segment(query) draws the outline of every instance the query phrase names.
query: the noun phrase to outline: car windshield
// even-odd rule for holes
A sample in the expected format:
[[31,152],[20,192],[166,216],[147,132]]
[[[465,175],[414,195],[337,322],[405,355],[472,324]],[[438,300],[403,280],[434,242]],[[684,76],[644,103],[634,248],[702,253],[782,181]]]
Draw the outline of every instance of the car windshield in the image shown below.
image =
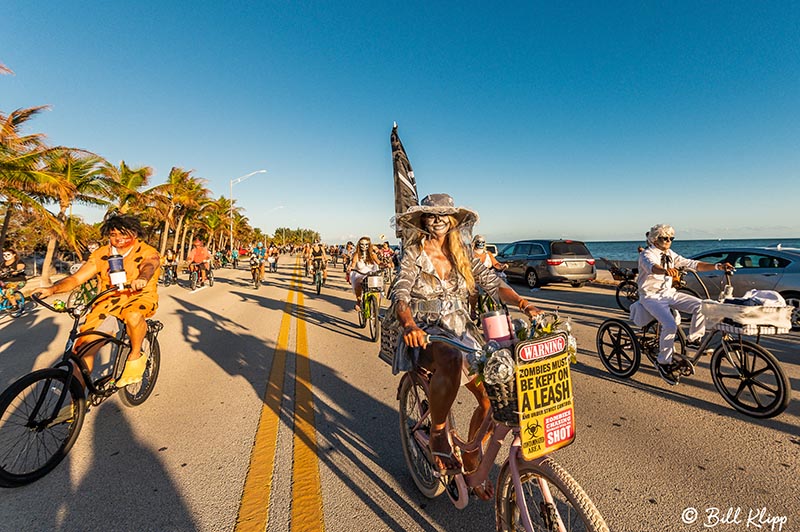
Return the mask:
[[558,242],[553,242],[551,245],[552,254],[555,255],[590,256],[590,252],[583,243],[571,241],[562,241]]

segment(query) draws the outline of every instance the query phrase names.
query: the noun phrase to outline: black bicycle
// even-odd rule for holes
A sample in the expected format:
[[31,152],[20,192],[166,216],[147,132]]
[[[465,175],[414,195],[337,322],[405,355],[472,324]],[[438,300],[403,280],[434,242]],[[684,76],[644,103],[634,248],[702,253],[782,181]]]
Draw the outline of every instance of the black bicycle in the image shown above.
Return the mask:
[[[158,377],[160,366],[160,349],[157,337],[163,326],[158,320],[147,320],[147,331],[142,347],[142,355],[148,358],[142,382],[120,388],[115,385],[122,373],[131,348],[124,323],[118,320],[118,334],[95,330],[79,332],[79,323],[91,307],[104,297],[117,291],[115,286],[99,293],[86,305],[78,305],[71,308],[58,301],[52,306],[34,295],[33,299],[50,311],[70,314],[74,321],[61,359],[52,367],[35,371],[20,378],[0,395],[0,487],[18,487],[34,482],[55,468],[65,457],[77,439],[89,406],[96,407],[118,392],[123,406],[132,407],[140,405],[151,395]],[[87,353],[96,352],[106,346],[111,350],[113,369],[106,375],[93,379],[82,357]],[[73,351],[76,339],[89,335],[100,337],[88,341]],[[78,367],[86,384],[86,391],[72,373],[73,366]]]

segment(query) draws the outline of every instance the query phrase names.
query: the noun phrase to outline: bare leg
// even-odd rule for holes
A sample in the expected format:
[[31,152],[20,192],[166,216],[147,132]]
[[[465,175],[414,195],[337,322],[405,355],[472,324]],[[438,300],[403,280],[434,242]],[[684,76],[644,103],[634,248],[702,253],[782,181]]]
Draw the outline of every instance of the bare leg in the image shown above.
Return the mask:
[[131,351],[128,356],[124,371],[117,382],[117,386],[121,387],[141,381],[147,365],[147,360],[141,356],[141,349],[143,341],[147,331],[147,327],[146,320],[142,314],[137,312],[128,312],[125,316],[126,327],[131,344]]
[[[470,441],[475,437],[491,407],[491,404],[482,384],[476,384],[474,379],[465,386],[474,395],[478,403],[470,421],[469,434],[468,440]],[[464,471],[468,474],[475,471],[479,467],[482,456],[482,446],[481,449],[467,453],[463,453]],[[490,482],[483,481],[483,483],[474,487],[473,490],[478,497],[482,500],[490,500],[494,498],[494,493]]]
[[447,457],[438,454],[434,455],[434,459],[442,470],[457,470],[461,468],[458,459],[452,452],[449,436],[445,430],[447,417],[453,403],[457,395],[460,383],[462,360],[460,352],[443,344],[433,343],[421,353],[423,365],[433,371],[430,383],[430,395],[429,393],[431,422],[430,448],[433,453],[440,453],[451,456]]

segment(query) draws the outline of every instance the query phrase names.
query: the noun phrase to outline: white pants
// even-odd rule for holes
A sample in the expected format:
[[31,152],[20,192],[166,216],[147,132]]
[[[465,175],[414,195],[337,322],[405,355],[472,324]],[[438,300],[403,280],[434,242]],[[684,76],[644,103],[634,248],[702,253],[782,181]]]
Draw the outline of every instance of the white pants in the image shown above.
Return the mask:
[[644,298],[640,300],[645,309],[660,323],[661,327],[659,346],[658,362],[662,364],[668,364],[672,362],[675,338],[678,326],[670,309],[675,309],[681,312],[693,314],[688,337],[689,341],[696,341],[705,334],[705,322],[703,314],[698,312],[702,301],[694,296],[674,291],[667,294],[656,298]]

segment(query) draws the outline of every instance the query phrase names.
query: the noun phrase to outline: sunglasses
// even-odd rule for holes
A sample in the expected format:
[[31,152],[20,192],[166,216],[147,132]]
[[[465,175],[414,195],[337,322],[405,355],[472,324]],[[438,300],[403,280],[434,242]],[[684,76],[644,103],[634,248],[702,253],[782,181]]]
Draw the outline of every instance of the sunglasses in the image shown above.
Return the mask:
[[424,214],[422,217],[423,219],[441,221],[439,220],[444,221],[448,219],[447,215],[433,214],[431,214],[427,213],[429,214]]
[[671,242],[675,240],[675,237],[667,237],[663,236],[658,238],[659,241],[667,242]]

